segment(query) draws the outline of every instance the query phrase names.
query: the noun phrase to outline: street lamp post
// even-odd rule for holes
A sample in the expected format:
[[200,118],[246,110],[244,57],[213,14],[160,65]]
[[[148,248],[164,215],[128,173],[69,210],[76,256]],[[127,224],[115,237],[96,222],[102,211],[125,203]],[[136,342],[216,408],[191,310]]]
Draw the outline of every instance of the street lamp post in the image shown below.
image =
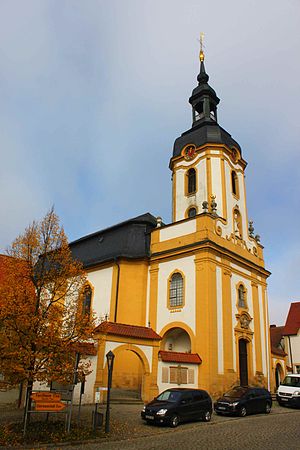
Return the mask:
[[110,393],[112,381],[113,364],[115,356],[113,352],[109,351],[106,355],[107,361],[108,373],[107,394],[106,418],[105,425],[105,433],[109,433],[110,429]]

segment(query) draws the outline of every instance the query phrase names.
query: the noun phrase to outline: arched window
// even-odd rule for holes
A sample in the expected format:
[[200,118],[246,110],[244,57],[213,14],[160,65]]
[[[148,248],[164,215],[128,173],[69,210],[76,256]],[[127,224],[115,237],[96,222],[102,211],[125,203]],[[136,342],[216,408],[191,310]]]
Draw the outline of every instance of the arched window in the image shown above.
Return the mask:
[[239,196],[239,192],[238,179],[237,173],[234,171],[232,171],[231,174],[232,192],[234,195]]
[[177,272],[172,275],[172,276],[170,280],[169,295],[169,303],[170,307],[178,307],[183,305],[183,279],[182,275],[178,272]]
[[242,308],[246,308],[246,292],[244,287],[241,283],[238,288],[238,307]]
[[192,168],[188,170],[187,175],[188,180],[187,181],[187,193],[190,194],[195,193],[196,191],[196,172],[194,168]]
[[195,217],[197,212],[195,207],[191,207],[190,209],[189,207],[188,213],[188,217],[191,218]]
[[86,285],[83,292],[82,307],[82,314],[85,315],[89,315],[91,311],[91,307],[92,291],[91,287],[88,285]]

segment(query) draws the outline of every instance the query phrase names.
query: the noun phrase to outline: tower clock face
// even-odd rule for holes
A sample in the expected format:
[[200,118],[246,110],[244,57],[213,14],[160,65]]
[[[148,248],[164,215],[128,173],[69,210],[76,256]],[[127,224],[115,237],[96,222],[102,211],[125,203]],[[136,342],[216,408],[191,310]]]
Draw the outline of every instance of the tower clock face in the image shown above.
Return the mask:
[[194,145],[189,145],[185,147],[183,153],[184,157],[186,160],[190,160],[194,158],[196,154],[196,149]]

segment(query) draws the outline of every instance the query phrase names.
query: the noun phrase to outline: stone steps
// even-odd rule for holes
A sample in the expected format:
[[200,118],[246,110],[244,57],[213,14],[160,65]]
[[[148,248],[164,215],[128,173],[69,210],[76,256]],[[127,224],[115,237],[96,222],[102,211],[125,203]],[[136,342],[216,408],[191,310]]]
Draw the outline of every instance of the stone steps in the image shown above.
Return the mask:
[[143,404],[142,400],[141,399],[140,394],[138,391],[115,388],[112,388],[111,393],[111,403],[118,404]]

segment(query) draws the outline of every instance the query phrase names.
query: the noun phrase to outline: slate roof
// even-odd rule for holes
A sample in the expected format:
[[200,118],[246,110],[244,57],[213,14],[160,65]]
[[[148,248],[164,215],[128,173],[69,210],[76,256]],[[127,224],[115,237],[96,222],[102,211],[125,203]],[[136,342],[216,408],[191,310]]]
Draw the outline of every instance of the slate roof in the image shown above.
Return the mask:
[[161,340],[161,336],[159,335],[151,328],[141,326],[125,324],[105,321],[100,324],[94,331],[94,333],[113,334],[113,335],[130,337],[137,338],[155,340]]
[[[221,100],[217,96],[215,90],[208,84],[209,76],[206,72],[204,62],[204,60],[201,60],[200,67],[200,72],[197,77],[198,85],[193,90],[189,102],[194,110],[202,114],[193,123],[192,128],[186,131],[179,137],[175,140],[173,150],[173,157],[179,156],[184,146],[188,144],[195,144],[196,148],[208,143],[225,144],[230,148],[235,147],[241,152],[241,149],[238,143],[233,139],[229,133],[220,126],[216,120],[216,115],[211,116],[211,112],[217,113],[217,106]],[[207,110],[207,103],[209,103],[209,110]]]
[[271,352],[277,355],[283,357],[287,355],[281,346],[280,342],[283,337],[283,332],[284,326],[276,327],[278,326],[272,325],[271,324],[270,328]]
[[291,303],[289,311],[284,328],[283,333],[285,335],[297,335],[298,331],[300,327],[300,302],[293,302],[295,303]]
[[199,123],[199,126],[195,126],[185,132],[179,137],[175,140],[173,150],[173,157],[180,156],[182,150],[185,145],[190,144],[194,144],[198,147],[207,143],[226,144],[229,148],[236,147],[241,153],[241,149],[239,145],[231,136],[231,135],[214,121],[208,123]]
[[141,215],[110,227],[96,232],[83,237],[70,243],[70,247],[73,257],[81,261],[86,269],[95,265],[122,257],[129,258],[142,258],[149,257],[150,251],[150,233],[156,226],[157,222],[155,217],[149,213]]
[[200,357],[196,352],[195,354],[189,353],[175,352],[159,350],[159,355],[162,361],[167,362],[185,363],[196,364],[200,364],[203,362],[202,361]]

